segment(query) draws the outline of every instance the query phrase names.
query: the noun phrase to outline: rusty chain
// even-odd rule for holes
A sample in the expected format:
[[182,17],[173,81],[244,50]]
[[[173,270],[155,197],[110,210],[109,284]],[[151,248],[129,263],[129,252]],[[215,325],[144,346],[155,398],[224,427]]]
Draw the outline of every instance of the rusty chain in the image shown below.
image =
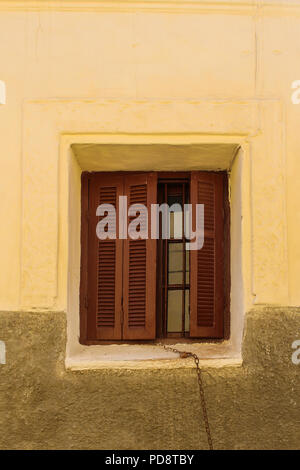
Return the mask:
[[181,351],[177,349],[160,343],[159,346],[162,346],[165,350],[180,354],[180,358],[185,358],[192,357],[194,360],[196,366],[197,378],[199,389],[200,398],[203,416],[205,427],[209,448],[211,450],[213,450],[213,446],[210,429],[208,417],[205,397],[202,376],[202,372],[199,363],[200,361],[198,356],[194,353],[185,351]]

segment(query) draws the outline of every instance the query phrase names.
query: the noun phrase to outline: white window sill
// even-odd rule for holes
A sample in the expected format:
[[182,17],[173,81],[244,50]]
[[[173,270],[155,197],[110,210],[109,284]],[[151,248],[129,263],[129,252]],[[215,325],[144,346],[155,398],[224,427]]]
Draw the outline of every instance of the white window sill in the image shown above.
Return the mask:
[[[117,344],[113,345],[80,346],[75,354],[67,355],[65,363],[67,369],[73,370],[114,369],[159,369],[192,368],[196,366],[192,358],[180,358],[178,354],[165,350],[162,346],[154,345],[146,345]],[[230,342],[225,341],[221,343],[190,343],[173,345],[171,346],[179,350],[192,352],[198,355],[201,367],[211,367],[242,366],[242,360],[241,355],[235,350]]]

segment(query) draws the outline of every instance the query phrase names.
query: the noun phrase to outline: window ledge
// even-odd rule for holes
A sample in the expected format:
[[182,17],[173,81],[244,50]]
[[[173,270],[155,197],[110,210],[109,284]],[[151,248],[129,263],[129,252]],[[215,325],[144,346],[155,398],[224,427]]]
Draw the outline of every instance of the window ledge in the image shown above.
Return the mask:
[[[127,344],[121,345],[81,346],[79,350],[74,354],[67,356],[65,363],[67,369],[73,370],[114,369],[163,369],[194,368],[194,360],[191,358],[179,358],[179,354],[164,350],[162,346],[154,345],[131,345]],[[242,357],[237,353],[229,342],[224,342],[220,344],[212,343],[204,343],[174,344],[173,347],[179,350],[192,352],[198,355],[200,359],[200,365],[203,367],[209,367],[242,366]]]

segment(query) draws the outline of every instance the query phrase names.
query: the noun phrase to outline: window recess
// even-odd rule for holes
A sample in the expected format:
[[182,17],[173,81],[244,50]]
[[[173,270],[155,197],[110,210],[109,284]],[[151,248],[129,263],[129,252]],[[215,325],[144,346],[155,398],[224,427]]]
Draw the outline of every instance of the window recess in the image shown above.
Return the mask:
[[[96,344],[100,342],[145,341],[167,338],[176,341],[180,338],[204,338],[219,339],[224,337],[224,319],[228,301],[228,222],[229,214],[227,208],[227,173],[193,171],[187,172],[158,173],[154,172],[124,173],[82,173],[81,267],[80,308],[80,342],[84,344]],[[126,227],[136,218],[128,215],[128,208],[134,204],[143,204],[148,209],[148,239],[119,238],[119,226],[120,196],[127,196]],[[188,203],[192,204],[194,219],[196,204],[204,204],[204,244],[201,250],[187,251],[182,208]],[[103,203],[113,205],[116,209],[116,239],[99,240],[96,233],[96,224],[106,216],[96,216],[97,207]],[[161,235],[162,222],[160,214],[160,228],[158,240],[151,238],[151,204],[161,204],[166,203],[175,209],[169,213],[170,237],[164,240]],[[141,217],[141,231],[144,222]]]

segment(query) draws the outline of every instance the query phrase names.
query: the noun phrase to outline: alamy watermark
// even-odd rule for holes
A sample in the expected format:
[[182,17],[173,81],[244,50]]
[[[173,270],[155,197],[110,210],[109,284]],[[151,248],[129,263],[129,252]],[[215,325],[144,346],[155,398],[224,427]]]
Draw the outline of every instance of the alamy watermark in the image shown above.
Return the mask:
[[0,341],[0,364],[6,364],[6,349],[5,342],[1,340]]
[[[103,217],[97,224],[96,229],[97,236],[100,240],[111,239],[125,239],[129,238],[133,240],[142,239],[169,239],[171,236],[171,213],[173,213],[173,229],[172,238],[178,239],[182,239],[184,233],[185,240],[189,240],[186,244],[186,250],[199,250],[203,247],[204,241],[204,204],[184,204],[183,210],[181,205],[176,203],[170,206],[166,203],[160,204],[151,204],[150,212],[144,204],[136,204],[130,205],[127,211],[127,196],[119,196],[118,225],[117,222],[117,212],[113,204],[101,204],[97,207],[96,216]],[[193,214],[195,218],[195,224],[193,224]],[[160,228],[160,215],[162,223]],[[195,225],[195,231],[191,228]],[[130,219],[129,225],[128,218]]]
[[299,365],[300,363],[300,340],[295,340],[292,344],[292,348],[295,349],[295,350],[292,355],[292,363],[296,365]]
[[291,85],[291,88],[295,90],[292,94],[291,96],[291,100],[293,104],[300,104],[300,80],[294,80]]

